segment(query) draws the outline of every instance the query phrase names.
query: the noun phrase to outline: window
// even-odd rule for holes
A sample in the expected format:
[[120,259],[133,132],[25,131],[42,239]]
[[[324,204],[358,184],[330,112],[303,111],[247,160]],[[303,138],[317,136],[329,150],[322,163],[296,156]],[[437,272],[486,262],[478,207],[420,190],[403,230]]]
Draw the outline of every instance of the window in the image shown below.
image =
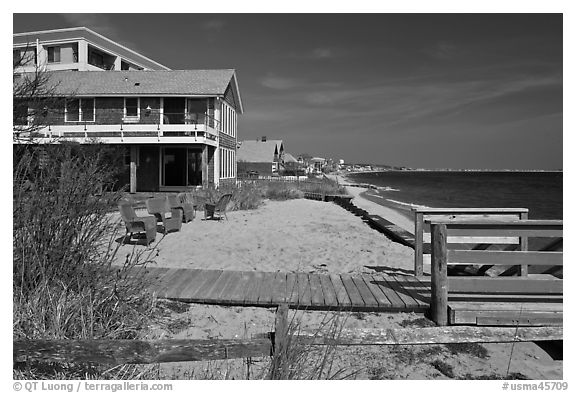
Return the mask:
[[59,63],[60,61],[60,47],[49,47],[47,48],[48,54],[48,63]]
[[127,118],[138,119],[140,115],[140,105],[139,98],[134,98],[130,97],[132,98],[125,98],[124,101],[124,117]]
[[96,119],[94,119],[95,113],[95,104],[94,99],[81,99],[81,106],[80,104],[81,112],[80,110],[81,120],[84,121],[92,122]]
[[235,150],[230,149],[221,147],[219,148],[220,158],[220,179],[232,178],[236,178],[236,154]]
[[95,121],[95,98],[83,98],[81,99],[73,99],[66,102],[65,109],[65,122],[74,122],[78,121],[93,122]]
[[17,49],[13,50],[13,65],[23,66],[32,64],[35,65],[37,61],[36,57],[37,57],[36,49],[27,48],[23,49]]

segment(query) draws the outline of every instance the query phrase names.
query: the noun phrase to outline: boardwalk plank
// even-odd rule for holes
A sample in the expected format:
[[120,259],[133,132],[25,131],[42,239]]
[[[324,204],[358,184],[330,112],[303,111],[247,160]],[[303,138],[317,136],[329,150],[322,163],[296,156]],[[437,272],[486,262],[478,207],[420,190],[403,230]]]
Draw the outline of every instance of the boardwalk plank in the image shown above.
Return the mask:
[[311,306],[311,293],[309,279],[308,274],[304,273],[297,273],[297,277],[298,299],[298,305],[301,307],[306,307]]
[[182,295],[185,291],[191,291],[187,288],[192,288],[196,285],[198,285],[197,282],[201,282],[198,277],[202,274],[203,270],[199,269],[189,269],[185,274],[185,279],[179,284],[172,288],[170,292],[171,298],[176,299],[180,299]]
[[219,301],[223,304],[227,305],[232,303],[230,303],[232,295],[241,284],[242,282],[242,272],[238,271],[231,271],[233,274],[233,279],[229,280],[222,290],[219,296],[220,300]]
[[237,284],[232,291],[228,293],[228,298],[227,303],[234,305],[242,305],[244,302],[244,295],[246,290],[246,286],[248,285],[250,277],[251,277],[251,272],[240,272],[240,275],[237,280]]
[[392,307],[392,303],[388,298],[382,291],[376,283],[376,279],[371,275],[366,274],[361,276],[364,282],[371,292],[374,297],[377,301],[380,308],[387,309]]
[[151,267],[146,269],[147,275],[146,273],[146,277],[149,279],[157,279],[163,276],[167,273],[169,269],[167,268],[163,268]]
[[195,291],[192,287],[189,293],[190,299],[196,302],[203,303],[205,302],[205,298],[206,294],[213,286],[216,281],[222,273],[222,270],[209,270],[202,280],[204,281],[195,288]]
[[168,295],[170,291],[171,282],[174,278],[178,277],[178,269],[168,269],[162,276],[158,276],[158,280],[156,286],[157,291],[159,296],[165,297],[169,297]]
[[250,280],[249,284],[248,284],[244,298],[244,304],[249,305],[254,305],[258,303],[260,289],[263,283],[264,276],[264,272],[254,272],[253,276]]
[[340,276],[347,293],[350,299],[352,307],[364,307],[365,304],[360,293],[353,282],[351,276],[346,274],[339,275]]
[[281,272],[276,272],[274,278],[273,291],[271,296],[271,300],[272,304],[278,304],[285,303],[286,299],[287,273]]
[[159,290],[164,288],[164,284],[162,281],[162,277],[168,272],[168,268],[146,268],[145,282],[147,286],[148,285],[150,290],[158,292]]
[[321,283],[319,274],[309,274],[310,287],[311,293],[311,302],[312,306],[320,306],[320,307],[325,305],[324,296]]
[[381,274],[373,274],[375,285],[379,288],[390,301],[391,303],[391,310],[402,310],[406,308],[406,304],[402,300],[388,281],[385,275]]
[[324,302],[327,307],[336,309],[338,306],[338,302],[335,290],[333,285],[328,274],[317,274],[318,277],[321,283],[323,293],[324,297]]
[[180,286],[174,291],[174,299],[181,299],[185,301],[189,301],[191,296],[206,280],[206,278],[212,274],[213,270],[196,269],[192,270],[188,273],[189,279],[188,284]]
[[197,270],[193,270],[188,273],[190,279],[187,284],[178,287],[177,291],[174,291],[174,297],[170,299],[185,301],[190,301],[192,293],[194,293],[198,287],[204,283],[206,276],[210,274],[211,270],[205,270],[199,269]]
[[422,311],[428,308],[430,285],[425,276],[422,281],[412,277],[392,277],[380,274],[367,275],[294,273],[251,272],[193,269],[162,269],[152,268],[149,274],[152,278],[147,285],[160,288],[159,296],[184,301],[199,303],[209,303],[227,305],[258,305],[263,306],[280,304],[286,302],[293,306],[304,308],[313,307],[323,309],[362,309],[386,311]]
[[262,280],[262,284],[260,288],[258,299],[258,304],[263,305],[268,305],[272,303],[271,300],[273,295],[274,287],[273,289],[275,274],[274,272],[265,272]]
[[334,289],[338,304],[339,307],[344,308],[349,308],[351,305],[351,301],[344,286],[340,275],[334,274],[330,274],[329,276]]
[[386,279],[390,284],[391,286],[406,305],[406,310],[413,310],[419,308],[418,304],[407,291],[404,287],[403,282],[399,281],[396,276],[387,276]]
[[298,303],[298,292],[297,277],[295,273],[288,273],[287,276],[286,288],[287,294],[286,298],[288,303],[291,305],[297,305]]
[[219,277],[215,282],[212,288],[205,294],[205,298],[206,302],[215,302],[220,301],[220,296],[222,292],[230,280],[234,280],[237,276],[237,273],[233,271],[229,271],[225,270]]
[[361,276],[352,276],[351,278],[361,296],[365,306],[370,307],[378,307],[378,302],[366,284],[363,280]]
[[425,308],[429,307],[429,303],[425,302],[420,296],[417,292],[420,285],[419,281],[414,277],[410,276],[394,276],[397,280],[403,287],[408,295],[410,295],[420,308]]
[[424,302],[429,306],[431,299],[431,284],[429,279],[424,279],[424,277],[410,277],[410,279],[414,279],[414,290],[420,300]]
[[166,296],[169,298],[176,298],[176,292],[177,288],[185,287],[188,285],[189,281],[193,274],[191,269],[176,269],[176,275],[170,282],[165,284],[166,286]]

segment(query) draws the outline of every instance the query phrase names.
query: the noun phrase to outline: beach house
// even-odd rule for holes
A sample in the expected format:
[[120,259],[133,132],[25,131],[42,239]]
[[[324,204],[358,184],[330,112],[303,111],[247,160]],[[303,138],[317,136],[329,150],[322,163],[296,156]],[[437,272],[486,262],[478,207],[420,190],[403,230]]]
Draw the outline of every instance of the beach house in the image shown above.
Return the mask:
[[237,157],[237,162],[238,174],[243,177],[258,176],[271,176],[278,173],[283,164],[284,158],[284,146],[282,140],[270,140],[265,136],[256,140],[249,140],[238,142]]
[[[102,143],[121,147],[131,192],[144,191],[177,191],[199,186],[217,185],[236,180],[237,119],[243,110],[235,69],[189,70],[172,70],[135,52],[84,28],[42,32],[14,34],[14,55],[31,60],[18,70],[23,77],[15,79],[15,85],[37,67],[47,69],[54,95],[67,98],[60,101],[57,107],[46,108],[42,115],[26,120],[41,125],[35,128],[32,143],[53,144],[69,141],[85,144]],[[103,56],[104,61],[94,60],[95,52]],[[14,124],[14,132],[27,124]]]
[[19,33],[13,34],[13,56],[15,60],[21,58],[25,59],[21,71],[26,72],[34,71],[37,66],[52,71],[62,70],[85,71],[134,70],[169,70],[171,69],[139,53],[84,27],[69,28]]

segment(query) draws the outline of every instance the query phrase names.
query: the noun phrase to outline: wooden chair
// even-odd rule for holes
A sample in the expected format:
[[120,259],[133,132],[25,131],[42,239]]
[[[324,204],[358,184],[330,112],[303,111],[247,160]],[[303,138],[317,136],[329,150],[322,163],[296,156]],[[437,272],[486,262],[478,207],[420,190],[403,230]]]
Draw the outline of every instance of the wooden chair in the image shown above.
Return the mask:
[[223,214],[227,221],[228,219],[226,213],[227,207],[232,197],[232,194],[223,194],[220,198],[216,204],[205,204],[204,213],[205,219],[215,218],[215,214],[217,213],[219,221],[222,217]]
[[130,202],[126,200],[119,201],[119,211],[126,228],[126,235],[130,235],[130,239],[134,233],[140,233],[144,232],[146,236],[146,245],[148,245],[155,240],[156,232],[156,218],[152,216],[141,217],[137,216]]
[[167,197],[159,197],[157,198],[153,198],[146,200],[146,204],[148,212],[156,217],[157,222],[163,225],[165,234],[169,232],[180,230],[182,225],[182,210],[171,208],[170,207]]
[[180,193],[176,195],[170,195],[166,198],[168,198],[169,205],[171,209],[179,209],[182,213],[182,222],[186,223],[194,219],[195,213],[193,202],[189,202],[189,197],[184,193]]

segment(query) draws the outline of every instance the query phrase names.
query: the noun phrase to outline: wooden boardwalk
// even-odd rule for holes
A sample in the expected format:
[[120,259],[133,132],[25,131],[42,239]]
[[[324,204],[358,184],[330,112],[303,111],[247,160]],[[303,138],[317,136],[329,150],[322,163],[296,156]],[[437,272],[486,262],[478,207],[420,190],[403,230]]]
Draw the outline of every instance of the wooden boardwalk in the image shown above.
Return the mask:
[[428,310],[430,297],[430,279],[407,276],[394,276],[382,274],[335,274],[268,272],[219,270],[147,268],[148,285],[157,293],[159,297],[186,302],[221,305],[270,306],[286,303],[292,308],[322,310],[336,310],[394,312],[424,312]]

